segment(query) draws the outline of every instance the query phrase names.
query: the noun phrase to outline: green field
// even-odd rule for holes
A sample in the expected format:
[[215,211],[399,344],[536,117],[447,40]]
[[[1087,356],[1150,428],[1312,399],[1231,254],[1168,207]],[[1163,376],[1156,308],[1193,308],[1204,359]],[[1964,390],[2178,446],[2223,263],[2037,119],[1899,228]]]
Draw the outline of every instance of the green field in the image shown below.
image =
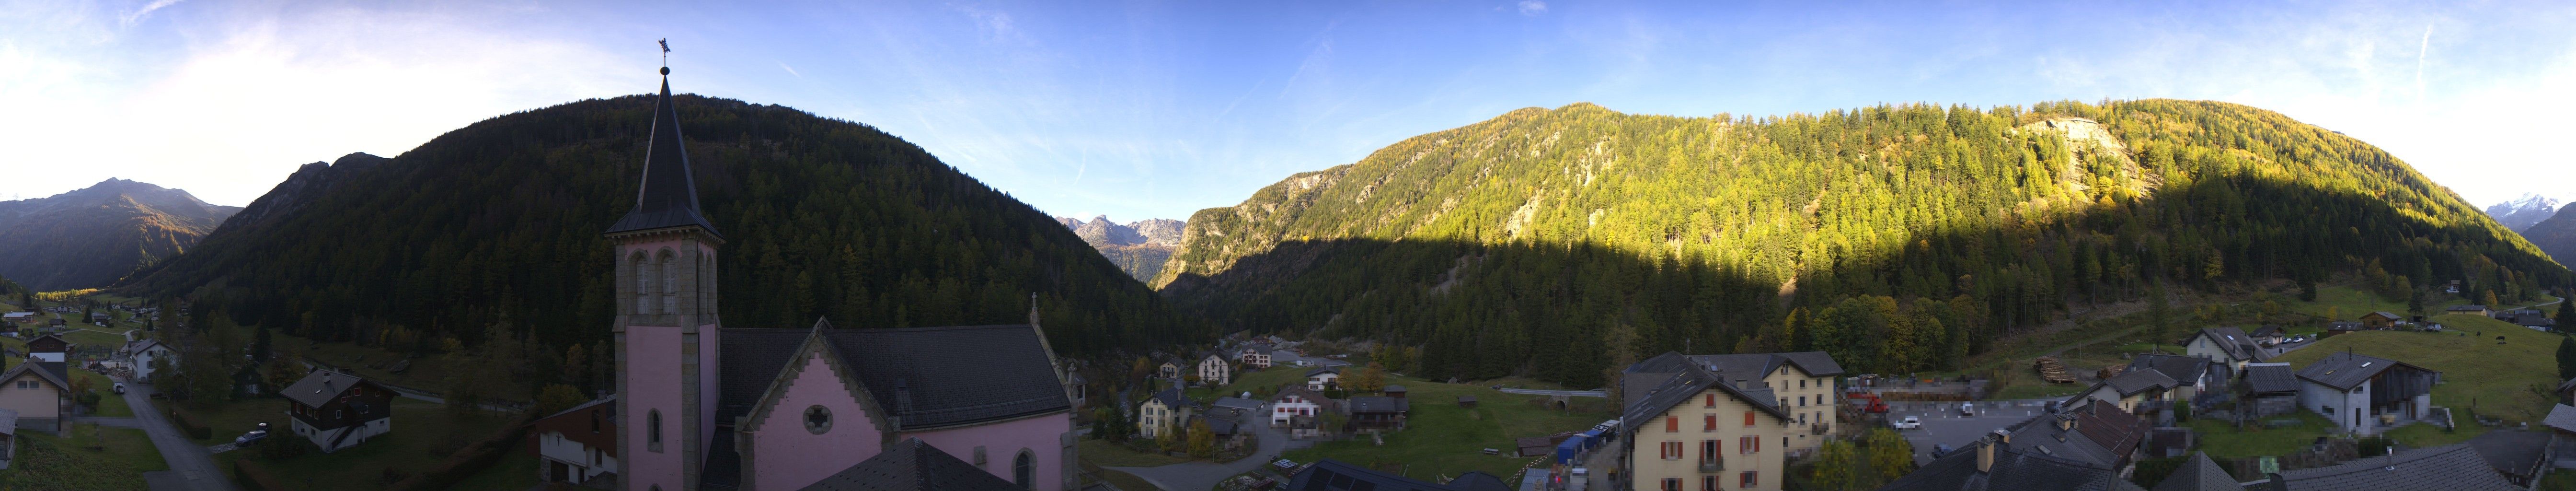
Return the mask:
[[2554,353],[2562,337],[2557,334],[2541,332],[2475,315],[2445,315],[2428,319],[2449,327],[2449,332],[2364,331],[2324,338],[2311,347],[2289,353],[2274,360],[2303,367],[2331,353],[2348,349],[2356,353],[2404,362],[2442,372],[2442,382],[2433,389],[2433,402],[2438,406],[2451,407],[2467,435],[2474,423],[2467,419],[2470,412],[2505,419],[2508,423],[2541,421],[2552,405],[2550,393],[2558,382]]
[[[411,366],[404,373],[396,374],[375,366],[384,365],[402,356],[390,351],[349,343],[316,343],[296,336],[274,336],[274,342],[282,352],[292,353],[299,352],[330,365],[347,368],[356,375],[380,382],[438,392],[445,383],[441,374],[454,373],[444,368],[445,362],[440,356],[425,356],[411,359]],[[499,380],[489,382],[497,387],[492,393],[495,398],[518,402],[527,402],[532,391],[524,380]]]
[[2257,423],[2241,431],[2224,421],[2209,419],[2196,419],[2186,424],[2199,436],[2199,449],[2216,458],[2274,456],[2288,455],[2305,449],[2313,443],[2316,437],[2327,435],[2334,432],[2332,424],[2321,416],[2309,411],[2296,411],[2284,417],[2298,418],[2301,423],[2295,426],[2272,428]]
[[[1364,466],[1398,465],[1406,476],[1422,479],[1453,477],[1468,470],[1480,470],[1509,480],[1537,458],[1515,458],[1514,439],[1579,430],[1613,417],[1604,399],[1576,398],[1576,408],[1565,412],[1545,406],[1546,397],[1507,394],[1479,385],[1437,383],[1405,377],[1390,377],[1390,383],[1407,386],[1412,403],[1407,430],[1389,433],[1381,447],[1364,438],[1318,443],[1315,447],[1290,451],[1283,457],[1303,463],[1328,457]],[[1481,403],[1473,409],[1461,408],[1453,402],[1461,395],[1475,396]],[[1483,448],[1501,449],[1502,455],[1485,455]]]
[[1078,454],[1081,459],[1100,466],[1119,467],[1151,467],[1183,462],[1191,459],[1166,455],[1137,452],[1129,449],[1119,444],[1099,439],[1087,439],[1079,442]]
[[9,470],[0,472],[0,489],[123,490],[141,491],[148,488],[141,476],[143,472],[167,470],[167,465],[142,430],[130,428],[99,428],[94,425],[76,425],[69,439],[41,432],[27,432],[21,436],[19,448]]

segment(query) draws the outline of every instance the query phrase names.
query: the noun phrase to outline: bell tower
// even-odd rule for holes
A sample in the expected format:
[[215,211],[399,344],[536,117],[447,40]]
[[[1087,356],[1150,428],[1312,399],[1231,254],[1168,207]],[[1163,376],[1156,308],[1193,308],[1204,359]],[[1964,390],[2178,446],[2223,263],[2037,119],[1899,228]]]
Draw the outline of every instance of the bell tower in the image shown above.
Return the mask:
[[723,239],[701,214],[694,184],[664,66],[661,92],[654,97],[653,121],[639,190],[632,210],[604,233],[613,244],[617,317],[612,328],[618,366],[616,383],[620,470],[624,488],[636,491],[694,491],[714,429],[720,317],[717,311],[716,252]]

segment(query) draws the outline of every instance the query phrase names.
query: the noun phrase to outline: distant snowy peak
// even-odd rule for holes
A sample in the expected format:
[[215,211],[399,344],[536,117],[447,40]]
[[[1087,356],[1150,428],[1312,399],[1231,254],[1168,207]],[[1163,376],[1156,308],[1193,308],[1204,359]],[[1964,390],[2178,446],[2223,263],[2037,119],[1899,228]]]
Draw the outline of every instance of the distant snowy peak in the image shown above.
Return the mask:
[[2499,223],[2517,232],[2522,231],[2555,215],[2564,202],[2558,199],[2533,193],[2527,193],[2518,198],[2488,207],[2485,211]]

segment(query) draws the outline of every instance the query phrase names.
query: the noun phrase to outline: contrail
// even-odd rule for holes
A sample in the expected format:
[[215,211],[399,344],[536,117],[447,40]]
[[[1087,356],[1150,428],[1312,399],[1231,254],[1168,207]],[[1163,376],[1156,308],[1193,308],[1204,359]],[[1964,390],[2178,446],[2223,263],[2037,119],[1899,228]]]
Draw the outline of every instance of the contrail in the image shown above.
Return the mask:
[[2433,26],[2428,24],[2419,45],[2418,64],[2415,83],[2418,93],[2419,102],[2423,99],[2425,92],[2425,85],[2423,79],[2423,74],[2426,55],[2429,50],[2429,39],[2432,32]]

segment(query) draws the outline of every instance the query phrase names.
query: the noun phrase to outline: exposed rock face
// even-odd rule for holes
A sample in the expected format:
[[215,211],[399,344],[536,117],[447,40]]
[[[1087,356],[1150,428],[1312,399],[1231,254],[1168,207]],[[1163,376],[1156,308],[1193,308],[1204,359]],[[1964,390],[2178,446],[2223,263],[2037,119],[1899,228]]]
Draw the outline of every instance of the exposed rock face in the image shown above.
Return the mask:
[[328,190],[347,181],[350,175],[378,165],[390,159],[363,153],[353,153],[344,156],[331,163],[317,162],[305,164],[269,192],[263,195],[222,223],[222,228],[247,228],[256,227],[305,207],[321,197]]
[[123,179],[109,179],[93,186],[44,198],[0,202],[0,275],[41,291],[101,287],[131,272],[182,252],[243,208],[209,204],[184,191]]
[[2563,202],[2557,199],[2543,196],[2533,193],[2527,193],[2520,197],[2488,207],[2485,211],[2500,224],[2518,232],[2523,231],[2556,215]]
[[1122,224],[1110,221],[1104,214],[1085,221],[1070,217],[1055,217],[1059,222],[1074,230],[1076,234],[1131,275],[1140,280],[1149,280],[1159,273],[1163,264],[1180,242],[1187,222],[1170,219],[1150,219]]
[[2542,250],[2562,265],[2576,263],[2576,204],[2560,208],[2552,217],[2519,230],[2525,239]]

